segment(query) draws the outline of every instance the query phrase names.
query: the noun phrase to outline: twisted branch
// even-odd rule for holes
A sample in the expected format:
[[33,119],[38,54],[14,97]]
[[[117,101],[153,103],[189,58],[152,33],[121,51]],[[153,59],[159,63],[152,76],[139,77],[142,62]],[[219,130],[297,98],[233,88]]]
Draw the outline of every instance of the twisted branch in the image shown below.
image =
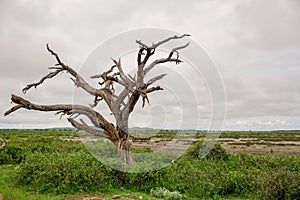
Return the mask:
[[81,123],[77,121],[73,118],[68,118],[68,120],[72,125],[74,127],[78,129],[78,130],[82,130],[87,132],[93,135],[100,136],[106,138],[110,138],[109,134],[106,132],[105,132],[92,128],[85,123],[81,118],[80,122],[81,120]]
[[[157,65],[162,63],[171,62],[176,62],[174,63],[178,64],[182,62],[179,58],[179,54],[178,50],[186,48],[189,44],[188,42],[187,44],[180,46],[177,47],[172,49],[169,54],[168,57],[164,58],[158,59],[154,61],[145,68],[144,73],[145,74],[146,74]],[[177,55],[176,58],[173,58],[174,53],[178,54]]]
[[55,71],[51,72],[45,76],[39,81],[35,83],[29,84],[22,90],[24,94],[33,87],[35,88],[43,83],[45,80],[53,78],[61,72],[65,71],[72,75],[73,78],[71,78],[77,87],[79,87],[83,89],[87,92],[92,95],[97,95],[103,97],[106,95],[104,91],[97,89],[93,87],[84,80],[74,69],[63,63],[59,57],[60,56],[49,47],[49,44],[47,44],[46,47],[50,54],[54,56],[57,62],[58,63],[54,65],[57,67],[51,67],[48,69],[56,69]]
[[67,115],[72,115],[76,114],[85,115],[91,121],[93,125],[99,128],[101,128],[105,130],[109,133],[111,134],[115,134],[114,130],[115,128],[112,124],[107,121],[101,114],[94,110],[88,107],[82,105],[66,104],[45,105],[35,104],[19,96],[13,94],[11,98],[12,102],[16,104],[18,104],[6,112],[5,111],[5,116],[8,115],[16,110],[15,107],[19,108],[23,108],[28,110],[49,111],[58,111],[57,115],[58,114],[61,113]]

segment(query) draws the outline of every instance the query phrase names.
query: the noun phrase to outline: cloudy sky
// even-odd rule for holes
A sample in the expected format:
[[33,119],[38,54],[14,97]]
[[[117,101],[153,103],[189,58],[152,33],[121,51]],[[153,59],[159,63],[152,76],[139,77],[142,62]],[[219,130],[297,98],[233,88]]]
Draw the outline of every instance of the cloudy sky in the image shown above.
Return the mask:
[[[49,43],[58,52],[65,63],[80,71],[90,72],[86,62],[97,47],[114,36],[133,30],[147,28],[166,29],[181,33],[190,33],[193,41],[202,47],[214,64],[221,77],[226,94],[226,114],[223,130],[262,130],[285,129],[300,129],[300,21],[300,2],[296,0],[227,0],[197,0],[185,1],[141,1],[57,0],[50,1],[30,0],[0,0],[0,92],[1,96],[0,110],[2,114],[11,107],[10,100],[10,93],[23,95],[21,91],[26,84],[34,82],[49,72],[48,67],[56,63],[45,49],[45,44]],[[130,126],[150,126],[158,128],[209,128],[213,107],[212,94],[205,78],[194,77],[192,69],[187,63],[182,66],[185,70],[172,66],[159,66],[158,73],[163,69],[169,74],[161,83],[165,89],[163,93],[159,92],[150,96],[151,105],[142,111],[139,105],[130,122]],[[47,104],[72,102],[75,98],[82,99],[78,92],[74,95],[72,84],[64,74],[47,82],[36,90],[30,91],[24,96],[34,102]],[[5,128],[11,127],[20,128],[68,126],[66,119],[61,120],[51,113],[41,113],[32,111],[20,110],[8,116],[0,118],[0,127]],[[132,66],[134,62],[130,59],[135,55],[128,54],[123,63],[127,60],[128,65]],[[128,68],[128,72],[133,70]]]

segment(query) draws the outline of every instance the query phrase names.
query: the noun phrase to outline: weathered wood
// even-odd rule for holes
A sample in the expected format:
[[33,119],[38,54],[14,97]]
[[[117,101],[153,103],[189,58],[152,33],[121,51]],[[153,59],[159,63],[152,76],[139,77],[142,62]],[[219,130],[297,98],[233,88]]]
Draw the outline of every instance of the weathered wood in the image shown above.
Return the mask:
[[[35,88],[43,84],[46,80],[51,79],[63,72],[67,72],[75,85],[94,97],[94,102],[88,106],[67,104],[43,105],[34,103],[19,96],[12,94],[11,98],[12,102],[17,104],[3,114],[6,116],[22,108],[29,110],[50,111],[55,111],[59,114],[68,116],[68,121],[77,129],[86,131],[91,134],[101,136],[109,139],[118,149],[120,159],[129,164],[133,162],[130,156],[129,147],[128,119],[140,97],[142,100],[142,106],[144,107],[147,101],[149,104],[148,94],[155,91],[164,90],[160,86],[148,87],[163,78],[166,74],[157,75],[145,81],[145,75],[157,65],[161,63],[170,62],[174,62],[178,64],[182,62],[179,58],[179,50],[186,48],[190,43],[173,48],[169,53],[167,57],[163,58],[157,59],[148,64],[149,58],[154,55],[157,47],[172,40],[179,39],[189,36],[187,33],[179,36],[173,36],[160,41],[151,45],[147,45],[137,39],[136,43],[140,45],[137,57],[137,73],[133,76],[125,74],[122,66],[121,59],[117,60],[113,59],[113,65],[107,70],[90,78],[99,78],[99,88],[93,87],[75,70],[71,67],[67,65],[60,59],[59,55],[50,48],[48,43],[46,47],[48,51],[55,59],[57,63],[48,69],[54,70],[41,78],[38,82],[27,85],[23,90],[24,94],[28,92],[31,88]],[[103,116],[99,112],[94,109],[101,101],[107,105],[115,119],[116,123],[115,126],[111,123]],[[83,119],[75,120],[80,115],[86,116],[96,128],[89,126]],[[149,142],[150,138],[134,138],[134,141]],[[115,86],[117,84],[123,88],[120,93],[116,93]],[[104,130],[105,131],[99,131],[98,127]],[[4,141],[2,145],[7,145]]]

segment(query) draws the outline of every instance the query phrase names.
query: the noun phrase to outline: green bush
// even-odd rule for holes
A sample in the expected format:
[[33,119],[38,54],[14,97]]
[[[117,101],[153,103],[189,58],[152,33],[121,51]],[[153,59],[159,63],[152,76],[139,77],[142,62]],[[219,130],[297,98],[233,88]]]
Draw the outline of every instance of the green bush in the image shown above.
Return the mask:
[[150,153],[154,151],[152,149],[148,147],[140,148],[135,148],[131,147],[130,149],[131,153]]
[[41,153],[39,152],[27,155],[25,160],[17,169],[17,181],[19,184],[28,185],[33,189],[42,192],[67,193],[81,191],[88,191],[96,189],[100,191],[104,191],[108,188],[110,181],[107,175],[107,168],[92,157],[82,151],[65,155],[57,152],[51,153]]
[[[285,199],[283,200],[290,199],[299,199],[300,197],[300,180],[299,182],[300,177],[298,173],[298,177],[293,174],[292,172],[280,170],[276,172],[270,172],[264,176],[269,178],[267,179],[269,180],[260,180],[263,182],[262,187],[261,191],[260,189],[260,194],[263,198],[261,199]],[[298,180],[295,179],[298,178]]]
[[[198,141],[194,143],[193,143],[183,156],[183,158],[194,159],[198,159],[203,158],[199,155],[201,151],[205,152],[207,148],[208,150],[208,145],[204,144],[203,141]],[[223,148],[219,142],[216,142],[213,147],[205,157],[206,159],[213,160],[228,160],[228,154],[224,148]]]
[[[176,156],[169,152],[151,152],[147,149],[139,150],[133,150],[132,155],[136,163],[130,166],[137,171],[147,171],[153,168],[153,164],[157,170],[143,173],[127,173],[113,169],[102,164],[90,155],[81,143],[74,141],[64,141],[50,135],[44,136],[37,136],[32,133],[26,133],[31,136],[26,138],[16,135],[11,137],[6,148],[0,152],[0,164],[17,164],[15,178],[17,184],[26,185],[33,190],[41,192],[68,193],[104,191],[110,188],[118,188],[122,186],[127,189],[150,192],[154,188],[166,188],[170,191],[175,191],[188,196],[198,198],[232,197],[256,199],[298,199],[300,195],[300,159],[296,157],[283,156],[279,157],[258,156],[242,153],[235,155],[228,155],[218,142],[212,151],[204,158],[199,158],[199,150],[203,147],[201,142],[196,143],[188,149],[187,153],[174,164],[159,169],[172,161]],[[128,166],[119,162],[116,158],[111,158],[118,153],[112,145],[97,143],[85,147],[99,156],[104,157],[107,165],[126,170]]]
[[13,144],[8,144],[0,153],[0,164],[17,164],[21,162],[24,158],[25,157],[24,152],[24,148],[18,146]]
[[[300,174],[300,160],[294,157],[257,157],[247,154],[241,154],[229,156],[228,160],[191,159],[183,159],[160,170],[143,173],[127,173],[104,166],[90,155],[84,151],[78,151],[73,153],[63,154],[59,152],[48,152],[44,153],[38,152],[28,154],[25,159],[17,168],[16,176],[18,184],[28,185],[33,189],[42,192],[68,193],[82,191],[104,191],[110,188],[118,188],[122,186],[129,189],[146,191],[150,191],[154,188],[161,187],[167,188],[171,191],[176,191],[189,196],[200,198],[223,196],[253,197],[263,199],[295,199],[299,196]],[[146,169],[153,163],[136,163],[137,166],[130,166]],[[119,164],[121,163],[113,159],[107,162]]]
[[11,132],[12,136],[6,138],[7,142],[7,147],[0,152],[0,164],[18,164],[22,162],[27,154],[38,152],[44,153],[51,152],[61,152],[62,154],[66,153],[79,151],[83,149],[83,145],[76,141],[64,141],[56,137],[43,137],[39,135],[35,135],[32,133],[26,133],[31,134],[29,138],[26,138],[26,134],[22,135],[14,136],[15,132]]

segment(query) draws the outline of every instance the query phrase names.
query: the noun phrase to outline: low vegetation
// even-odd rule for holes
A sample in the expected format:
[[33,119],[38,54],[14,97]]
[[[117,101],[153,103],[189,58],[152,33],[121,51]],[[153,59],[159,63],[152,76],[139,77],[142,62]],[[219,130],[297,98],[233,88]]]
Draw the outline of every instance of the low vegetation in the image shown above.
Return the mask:
[[[137,193],[147,199],[235,199],[300,199],[300,157],[284,156],[275,157],[265,156],[255,156],[245,153],[230,155],[217,143],[214,149],[204,158],[199,158],[199,149],[202,145],[201,141],[194,143],[182,157],[174,163],[160,170],[143,173],[126,173],[111,168],[101,163],[93,157],[89,153],[81,143],[75,140],[63,141],[60,137],[73,138],[77,136],[76,132],[66,131],[68,132],[20,131],[5,131],[0,133],[0,137],[7,141],[7,147],[0,152],[0,196],[4,199],[64,199],[75,195],[92,194],[102,196],[110,192],[124,194],[118,188],[125,188],[126,193]],[[138,152],[152,152],[152,149],[131,149],[139,156]],[[162,161],[171,155],[155,154]],[[141,167],[147,168],[147,163],[144,163]]]
[[181,192],[175,191],[171,192],[165,188],[160,187],[156,187],[158,188],[152,189],[150,190],[150,194],[155,197],[160,198],[161,198],[169,200],[179,200],[183,199],[183,195],[181,194],[179,193]]
[[262,140],[267,141],[300,141],[300,139],[299,137],[300,131],[296,130],[295,131],[291,130],[283,131],[285,130],[279,131],[281,130],[277,131],[237,131],[231,132],[233,131],[224,132],[223,131],[219,138],[253,138]]

